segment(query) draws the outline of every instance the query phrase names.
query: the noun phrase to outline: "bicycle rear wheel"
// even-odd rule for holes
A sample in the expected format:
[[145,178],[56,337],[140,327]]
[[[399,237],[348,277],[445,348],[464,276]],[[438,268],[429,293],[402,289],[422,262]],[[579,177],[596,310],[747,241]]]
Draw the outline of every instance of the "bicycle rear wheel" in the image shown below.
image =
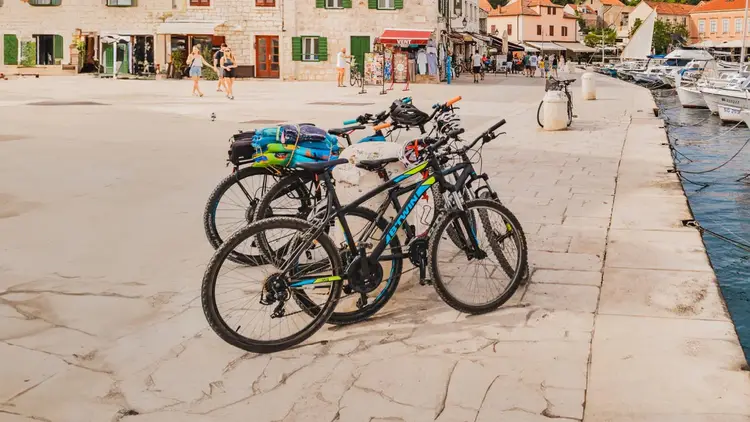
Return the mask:
[[[213,256],[204,274],[201,291],[202,306],[209,325],[223,340],[234,346],[253,353],[270,353],[286,349],[302,342],[315,333],[325,322],[334,310],[341,293],[343,268],[339,252],[330,238],[323,233],[313,237],[314,226],[304,220],[280,217],[258,221],[241,229],[225,241]],[[233,264],[229,258],[232,252],[244,254],[250,243],[261,232],[271,239],[284,238],[290,245],[290,252],[283,259],[260,262],[251,267]],[[305,300],[300,302],[299,297],[304,295]]]
[[572,123],[573,115],[573,108],[572,99],[570,93],[566,91],[567,101],[567,118],[568,116],[567,125],[569,128]]
[[[494,310],[510,299],[523,280],[527,262],[527,251],[526,242],[518,219],[506,208],[495,200],[477,199],[465,203],[465,212],[456,211],[449,214],[439,223],[430,240],[429,253],[430,268],[436,290],[442,299],[451,307],[465,313],[478,314]],[[464,244],[469,245],[473,236],[479,246],[479,250],[471,253],[467,247],[457,247],[448,234],[447,229],[452,226],[465,240]],[[467,227],[465,216],[475,214],[480,216],[477,226],[472,223]]]

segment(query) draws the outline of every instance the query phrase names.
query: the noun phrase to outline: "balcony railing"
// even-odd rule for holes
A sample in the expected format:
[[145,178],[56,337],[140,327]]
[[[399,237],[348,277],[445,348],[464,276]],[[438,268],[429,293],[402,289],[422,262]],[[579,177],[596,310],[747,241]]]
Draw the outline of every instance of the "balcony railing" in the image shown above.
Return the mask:
[[106,0],[106,5],[112,7],[133,7],[137,4],[136,0]]
[[33,6],[60,6],[61,4],[61,0],[29,0],[29,4]]

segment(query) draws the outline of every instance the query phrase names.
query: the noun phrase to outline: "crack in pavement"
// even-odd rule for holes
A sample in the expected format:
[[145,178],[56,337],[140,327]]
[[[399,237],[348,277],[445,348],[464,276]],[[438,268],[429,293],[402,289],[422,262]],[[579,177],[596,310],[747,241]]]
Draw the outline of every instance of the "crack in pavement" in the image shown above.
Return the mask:
[[56,358],[62,361],[68,365],[77,367],[86,370],[93,372],[98,373],[104,374],[110,376],[114,375],[114,372],[110,370],[99,369],[90,367],[74,362],[70,361],[63,355],[58,354],[50,352],[44,350],[36,349],[12,343],[6,340],[0,340],[0,342],[4,343],[11,346],[26,350],[45,354]]
[[3,404],[9,404],[15,399],[22,396],[32,390],[39,386],[50,379],[57,375],[57,373],[55,373],[45,378],[31,386],[28,387],[17,393],[5,401]]
[[447,380],[445,387],[444,393],[440,402],[435,416],[433,420],[437,420],[443,412],[445,408],[448,395],[449,389],[453,374],[459,362],[457,360],[452,367]]
[[49,294],[69,296],[82,296],[105,297],[113,297],[131,299],[142,299],[142,296],[134,296],[111,292],[91,293],[93,292],[69,292],[44,289],[46,290],[35,290],[31,289],[15,290],[10,290],[10,289],[0,293],[0,297],[11,294]]
[[26,320],[40,320],[50,325],[55,328],[63,328],[72,330],[91,337],[96,337],[94,334],[75,328],[54,322],[44,318],[40,315],[36,314],[32,312],[21,309],[24,305],[19,303],[7,300],[0,297],[0,303],[8,306],[14,309],[18,313],[26,318]]
[[481,410],[487,397],[489,391],[494,384],[500,377],[502,375],[497,375],[490,383],[486,389],[479,407],[477,410],[477,413],[474,419],[474,422],[476,422],[481,412]]
[[28,415],[23,414],[0,409],[0,414],[9,414],[11,415],[23,417],[29,419],[44,422],[52,422],[51,420],[40,416]]

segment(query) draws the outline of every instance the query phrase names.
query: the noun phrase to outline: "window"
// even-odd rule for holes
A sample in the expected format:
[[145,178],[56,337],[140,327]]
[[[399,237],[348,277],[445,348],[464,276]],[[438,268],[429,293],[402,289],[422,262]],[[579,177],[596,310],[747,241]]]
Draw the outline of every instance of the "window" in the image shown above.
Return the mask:
[[537,35],[542,35],[542,27],[541,25],[537,25]]
[[557,9],[553,7],[552,10],[553,13],[551,14],[556,15],[556,11]]
[[378,0],[378,9],[394,9],[394,0]]
[[342,0],[326,0],[326,8],[332,9],[337,8],[341,8],[343,7],[342,2]]
[[717,20],[715,19],[711,19],[710,22],[710,32],[712,33],[716,33],[717,31]]
[[551,25],[549,27],[549,36],[554,36],[554,27],[555,26]]
[[112,7],[127,7],[136,6],[136,0],[107,0],[106,5]]
[[698,23],[698,29],[699,33],[704,34],[705,32],[705,20],[699,20]]
[[561,34],[563,37],[567,37],[568,35],[568,28],[566,26],[562,26],[561,29]]
[[734,32],[737,33],[741,33],[742,31],[742,19],[738,18],[735,18],[734,23],[735,23],[735,27]]
[[726,33],[725,34],[729,32],[729,21],[731,21],[727,18],[723,18],[725,19],[722,19],[722,33]]
[[750,33],[750,19],[748,19],[746,23],[746,26],[745,27],[747,32]]
[[[490,32],[490,33],[494,34],[496,31],[496,25],[491,25]],[[508,25],[509,27],[511,26],[509,25]]]
[[189,5],[195,7],[209,7],[211,4],[210,0],[189,0]]
[[688,18],[684,17],[682,19],[682,25],[687,25],[687,19]]
[[319,61],[319,37],[302,37],[302,61]]
[[508,35],[512,35],[512,24],[508,24],[507,27],[507,33]]
[[58,6],[61,4],[61,0],[29,0],[29,4],[33,6]]
[[551,13],[551,7],[546,7],[546,12],[549,16]]
[[255,0],[255,3],[256,7],[275,7],[275,0]]

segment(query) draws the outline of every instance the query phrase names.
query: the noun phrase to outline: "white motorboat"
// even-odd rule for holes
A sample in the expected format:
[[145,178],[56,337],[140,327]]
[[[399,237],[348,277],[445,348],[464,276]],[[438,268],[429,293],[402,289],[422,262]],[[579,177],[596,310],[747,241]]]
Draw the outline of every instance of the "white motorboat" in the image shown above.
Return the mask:
[[663,66],[654,66],[656,67],[651,67],[641,72],[635,71],[630,73],[636,82],[646,83],[648,84],[661,83],[661,75],[664,71]]
[[742,113],[743,109],[738,107],[731,106],[719,103],[721,104],[717,104],[718,113],[720,118],[724,122],[740,122],[744,120]]
[[708,108],[707,102],[705,100],[702,93],[697,86],[693,85],[686,85],[684,84],[676,87],[677,94],[681,104],[685,108]]
[[[722,105],[739,109],[750,109],[750,94],[748,90],[750,87],[750,80],[745,80],[739,84],[731,84],[721,88],[716,88],[706,87],[701,90],[708,107],[713,111],[714,104],[718,113],[722,112],[718,107]],[[725,116],[730,116],[733,110],[724,109]]]

